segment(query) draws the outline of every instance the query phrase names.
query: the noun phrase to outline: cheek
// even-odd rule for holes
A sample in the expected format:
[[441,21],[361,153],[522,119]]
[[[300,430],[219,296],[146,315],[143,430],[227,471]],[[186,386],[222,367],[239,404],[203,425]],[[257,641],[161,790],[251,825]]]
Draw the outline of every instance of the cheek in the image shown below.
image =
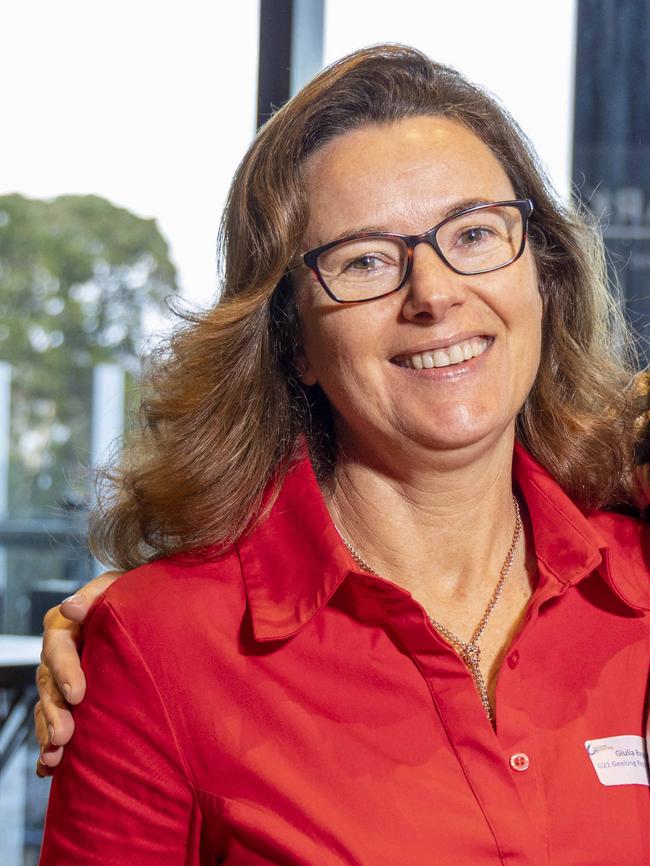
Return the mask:
[[331,319],[336,316],[336,310],[326,306],[313,286],[308,284],[301,287],[298,302],[299,336],[298,371],[303,384],[309,386],[320,384],[329,379],[339,360],[340,349],[337,331]]
[[539,288],[539,284],[536,267],[532,259],[525,261],[525,270],[520,281],[513,287],[517,301],[513,308],[514,316],[511,312],[511,328],[519,333],[521,339],[527,343],[529,350],[533,350],[540,344],[544,307],[543,300]]
[[528,341],[531,353],[541,345],[542,324],[544,315],[544,308],[542,299],[538,291],[535,291],[523,310],[521,314],[524,325],[524,340]]
[[533,298],[531,303],[532,309],[531,319],[533,332],[535,337],[535,343],[538,348],[538,352],[541,351],[542,333],[543,324],[545,315],[544,301],[536,284]]
[[366,367],[367,356],[376,348],[377,338],[381,332],[382,322],[376,321],[381,310],[361,306],[337,304],[327,297],[318,285],[304,284],[297,299],[300,334],[299,370],[303,384],[310,385],[318,383],[325,388],[339,390],[341,383]]
[[301,378],[304,385],[320,385],[333,407],[342,414],[346,414],[345,408],[373,402],[382,388],[381,359],[383,355],[379,348],[382,330],[370,311],[363,307],[346,307],[333,304],[319,308],[311,308],[302,320],[304,373]]
[[522,324],[518,349],[521,356],[521,370],[526,376],[525,386],[528,391],[532,388],[540,366],[542,347],[542,331],[544,316],[544,304],[536,283],[528,294],[526,303],[520,313]]
[[354,360],[357,344],[345,330],[334,326],[332,322],[327,320],[330,314],[313,311],[307,319],[303,319],[301,328],[302,344],[303,383],[307,385],[319,384],[327,389],[333,385],[344,375],[346,370],[354,367]]

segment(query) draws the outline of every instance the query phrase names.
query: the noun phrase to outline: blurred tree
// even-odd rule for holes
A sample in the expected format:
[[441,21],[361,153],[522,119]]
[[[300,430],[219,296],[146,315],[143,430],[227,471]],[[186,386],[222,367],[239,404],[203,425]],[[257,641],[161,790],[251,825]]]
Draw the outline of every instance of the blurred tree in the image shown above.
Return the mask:
[[142,219],[98,196],[63,196],[49,201],[31,200],[17,194],[0,196],[0,360],[10,361],[13,369],[10,515],[31,516],[67,502],[86,499],[87,489],[80,462],[88,459],[92,367],[101,362],[121,363],[132,380],[139,370],[138,352],[143,340],[144,317],[150,312],[163,310],[165,297],[177,291],[177,275],[169,256],[168,246],[153,219]]

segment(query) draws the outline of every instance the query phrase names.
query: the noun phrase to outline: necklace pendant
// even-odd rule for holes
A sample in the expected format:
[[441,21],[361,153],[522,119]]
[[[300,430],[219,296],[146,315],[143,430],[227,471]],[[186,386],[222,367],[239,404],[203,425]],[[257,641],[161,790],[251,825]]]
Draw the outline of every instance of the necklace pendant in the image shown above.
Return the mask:
[[478,669],[480,664],[481,652],[480,647],[474,643],[469,644],[465,644],[461,654],[464,661],[471,667]]

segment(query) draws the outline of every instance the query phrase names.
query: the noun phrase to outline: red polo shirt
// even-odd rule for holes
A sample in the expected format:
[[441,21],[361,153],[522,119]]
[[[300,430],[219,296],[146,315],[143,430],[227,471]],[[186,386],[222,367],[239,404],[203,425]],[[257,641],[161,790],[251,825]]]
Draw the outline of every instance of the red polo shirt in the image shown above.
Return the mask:
[[[76,733],[53,780],[41,864],[73,866],[215,864],[317,866],[476,866],[500,864],[511,866],[635,866],[650,862],[650,799],[647,784],[628,780],[632,758],[613,759],[614,769],[596,771],[596,760],[604,764],[603,741],[622,736],[641,742],[648,685],[650,589],[646,527],[627,517],[601,513],[586,519],[531,456],[517,447],[513,475],[531,516],[540,580],[500,672],[496,692],[496,732],[488,722],[471,676],[457,654],[433,630],[421,605],[395,583],[359,571],[340,543],[307,460],[293,468],[271,513],[255,533],[224,553],[162,560],[137,569],[113,585],[95,607],[87,625],[83,662],[88,680],[87,698],[75,711]],[[598,774],[614,773],[614,784],[605,784]]]

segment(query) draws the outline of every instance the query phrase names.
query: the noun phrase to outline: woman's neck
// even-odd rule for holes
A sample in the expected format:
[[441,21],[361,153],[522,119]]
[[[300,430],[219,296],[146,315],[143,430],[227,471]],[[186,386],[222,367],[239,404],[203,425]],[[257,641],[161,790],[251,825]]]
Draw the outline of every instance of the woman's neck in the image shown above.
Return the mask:
[[399,467],[360,458],[359,452],[347,446],[341,450],[333,485],[325,495],[332,518],[340,531],[374,570],[418,595],[424,594],[441,603],[470,597],[497,578],[511,542],[515,520],[511,481],[513,437],[508,437],[472,460],[444,459],[401,461]]

